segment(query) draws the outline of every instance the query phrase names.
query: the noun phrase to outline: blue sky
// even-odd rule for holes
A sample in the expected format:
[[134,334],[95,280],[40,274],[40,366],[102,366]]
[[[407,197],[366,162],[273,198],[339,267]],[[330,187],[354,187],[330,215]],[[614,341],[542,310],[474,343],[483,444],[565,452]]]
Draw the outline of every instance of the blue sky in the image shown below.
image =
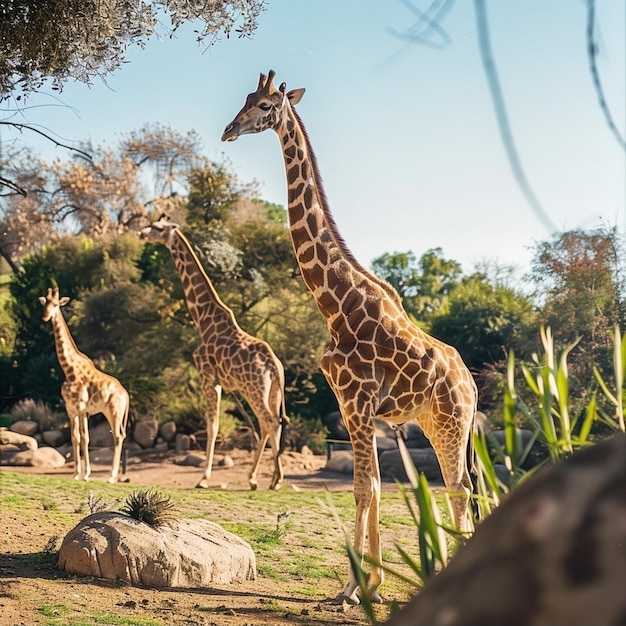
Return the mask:
[[[257,85],[259,73],[274,69],[289,88],[304,87],[308,90],[297,108],[305,124],[318,159],[331,209],[348,247],[364,265],[384,253],[413,251],[418,257],[431,248],[442,247],[444,256],[459,261],[466,272],[485,260],[527,269],[533,245],[551,235],[529,206],[514,179],[503,148],[480,56],[472,1],[457,0],[440,24],[450,42],[442,48],[411,43],[396,34],[408,32],[417,20],[410,7],[426,8],[431,2],[316,0],[268,0],[253,39],[224,39],[208,49],[197,44],[191,27],[182,29],[174,38],[153,39],[145,50],[131,49],[127,63],[104,83],[97,79],[91,87],[68,83],[59,97],[43,92],[31,104],[53,104],[56,97],[69,106],[37,106],[26,111],[28,121],[41,125],[70,143],[89,138],[96,144],[115,146],[122,135],[150,123],[168,124],[183,133],[194,128],[203,139],[205,155],[218,161],[226,157],[243,181],[259,180],[263,199],[286,205],[286,184],[279,144],[274,133],[242,137],[236,143],[222,144],[219,136]],[[624,151],[609,131],[594,92],[586,52],[586,3],[582,0],[499,0],[487,3],[492,48],[514,139],[528,180],[552,223],[562,230],[616,225],[625,230],[626,172]],[[625,3],[618,0],[596,0],[598,65],[607,102],[623,137],[626,116]],[[67,152],[23,136],[47,158],[67,158]],[[442,41],[435,32],[429,41]]]

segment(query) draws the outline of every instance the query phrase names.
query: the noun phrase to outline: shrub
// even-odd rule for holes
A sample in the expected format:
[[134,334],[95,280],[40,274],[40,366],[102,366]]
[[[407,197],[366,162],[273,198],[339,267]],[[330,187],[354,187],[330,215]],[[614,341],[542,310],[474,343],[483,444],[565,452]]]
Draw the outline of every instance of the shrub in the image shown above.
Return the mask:
[[171,525],[177,518],[173,510],[174,504],[170,497],[160,493],[152,489],[133,492],[129,495],[121,509],[122,513],[131,517],[136,520],[144,522],[154,528],[167,525]]
[[65,421],[66,417],[57,413],[53,410],[45,403],[40,401],[36,401],[30,398],[26,398],[15,404],[10,410],[10,414],[14,420],[24,420],[37,422],[40,431],[50,430],[58,427],[61,423]]

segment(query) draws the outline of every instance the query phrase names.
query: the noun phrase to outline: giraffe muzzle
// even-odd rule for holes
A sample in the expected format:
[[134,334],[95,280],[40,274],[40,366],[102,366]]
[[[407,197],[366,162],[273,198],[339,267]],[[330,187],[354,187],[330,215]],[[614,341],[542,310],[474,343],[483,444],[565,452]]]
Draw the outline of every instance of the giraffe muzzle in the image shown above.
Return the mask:
[[221,138],[222,141],[228,142],[235,141],[238,137],[240,133],[240,124],[234,121],[227,125]]

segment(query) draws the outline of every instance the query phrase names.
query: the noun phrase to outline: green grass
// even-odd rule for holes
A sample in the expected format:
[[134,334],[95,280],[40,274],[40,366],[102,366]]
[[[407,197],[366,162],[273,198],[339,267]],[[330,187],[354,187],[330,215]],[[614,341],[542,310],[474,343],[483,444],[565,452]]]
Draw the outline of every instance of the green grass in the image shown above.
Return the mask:
[[[321,581],[338,592],[345,583],[348,567],[344,536],[344,529],[352,536],[355,511],[353,494],[346,492],[328,494],[324,492],[284,490],[235,491],[159,488],[159,492],[171,498],[178,517],[208,519],[248,541],[255,552],[259,577],[278,582],[284,592],[315,595]],[[130,494],[144,487],[136,484],[73,481],[47,476],[40,476],[1,471],[0,508],[5,514],[42,522],[42,528],[60,540],[82,519],[89,514],[89,502],[101,500],[108,503],[108,510],[119,511]],[[394,559],[393,545],[400,539],[414,555],[418,550],[414,527],[407,525],[405,505],[399,493],[395,491],[382,493],[381,510],[384,514],[381,526],[385,555],[393,558],[394,567],[398,566],[397,553]],[[393,594],[409,595],[413,591],[395,582],[388,584]],[[52,558],[49,551],[33,553],[32,558],[45,560]],[[64,616],[63,620],[50,623],[65,623],[75,626],[70,616]],[[343,527],[339,527],[329,507],[330,502]]]

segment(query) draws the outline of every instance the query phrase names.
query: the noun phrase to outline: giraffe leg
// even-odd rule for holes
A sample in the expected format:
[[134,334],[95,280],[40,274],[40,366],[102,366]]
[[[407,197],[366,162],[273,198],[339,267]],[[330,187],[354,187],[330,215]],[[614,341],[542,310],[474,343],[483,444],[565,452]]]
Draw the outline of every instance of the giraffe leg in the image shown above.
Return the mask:
[[[75,467],[74,480],[80,480],[82,476],[81,452],[80,448],[81,444],[81,431],[79,425],[79,421],[80,419],[78,415],[69,414],[70,422],[70,430],[72,445]],[[68,411],[72,411],[71,410],[68,406]]]
[[206,420],[207,430],[206,457],[206,463],[204,476],[197,486],[199,488],[208,488],[212,469],[215,445],[219,428],[219,412],[222,389],[220,385],[208,384],[202,386],[207,404]]
[[88,481],[90,477],[91,471],[89,452],[89,439],[88,420],[89,416],[85,413],[81,413],[79,418],[80,440],[80,453],[82,456],[82,462],[84,466],[83,480]]
[[[380,480],[378,475],[378,464],[374,459],[376,449],[373,425],[367,434],[360,431],[357,438],[352,436],[354,456],[354,494],[356,506],[356,514],[354,536],[354,547],[357,554],[362,556],[365,552],[366,537],[368,530],[377,529],[369,536],[369,554],[374,559],[381,563],[381,554],[378,513],[380,493]],[[339,603],[346,602],[350,604],[360,604],[359,585],[356,573],[351,562],[348,581],[344,589],[335,600]],[[373,594],[370,599],[376,602],[381,601],[377,591],[378,586],[382,580],[382,571],[376,567],[370,580],[370,588]]]
[[470,497],[472,490],[472,485],[467,464],[467,455],[468,439],[471,434],[471,430],[463,426],[464,421],[459,419],[459,427],[453,431],[440,429],[429,435],[440,465],[444,482],[451,495],[451,501],[456,527],[462,532],[471,532],[473,528],[469,505]]
[[285,426],[279,422],[278,429],[273,432],[269,439],[273,454],[274,462],[274,472],[270,486],[270,490],[277,490],[281,488],[284,477],[284,472],[281,457],[282,452],[281,447],[281,431]]
[[264,452],[268,439],[269,438],[267,434],[262,432],[261,434],[259,443],[257,449],[256,455],[249,477],[250,490],[256,490],[258,486],[257,475],[263,452]]
[[380,517],[380,496],[381,486],[380,473],[376,445],[374,445],[372,460],[372,479],[374,487],[374,491],[371,502],[370,513],[368,519],[368,525],[369,557],[379,565],[373,565],[368,582],[368,591],[371,601],[377,603],[382,603],[382,599],[378,592],[378,588],[382,583],[384,579],[384,573],[382,569],[382,552],[380,536],[379,515]]
[[114,440],[114,450],[111,475],[107,482],[111,483],[116,483],[118,479],[124,440],[126,435],[126,423],[128,412],[129,399],[127,393],[120,393],[117,402],[110,407],[106,417],[111,429]]

